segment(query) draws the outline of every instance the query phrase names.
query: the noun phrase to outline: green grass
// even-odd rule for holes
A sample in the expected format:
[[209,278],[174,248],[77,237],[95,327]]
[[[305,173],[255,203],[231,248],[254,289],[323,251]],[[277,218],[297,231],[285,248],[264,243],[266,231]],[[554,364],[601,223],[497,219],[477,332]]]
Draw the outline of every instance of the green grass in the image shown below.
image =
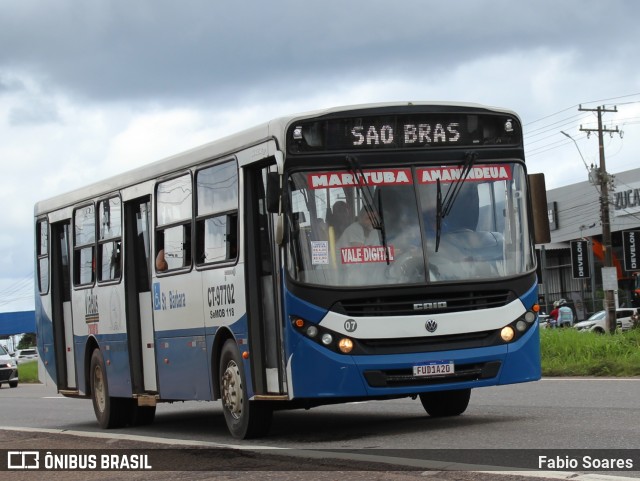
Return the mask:
[[18,365],[19,383],[35,383],[39,382],[38,377],[38,362],[36,360],[23,362]]
[[574,329],[542,329],[541,334],[541,345],[542,367],[543,376],[614,376],[619,377],[640,376],[640,329],[635,329],[623,333],[609,334],[597,334],[589,332],[580,332]]

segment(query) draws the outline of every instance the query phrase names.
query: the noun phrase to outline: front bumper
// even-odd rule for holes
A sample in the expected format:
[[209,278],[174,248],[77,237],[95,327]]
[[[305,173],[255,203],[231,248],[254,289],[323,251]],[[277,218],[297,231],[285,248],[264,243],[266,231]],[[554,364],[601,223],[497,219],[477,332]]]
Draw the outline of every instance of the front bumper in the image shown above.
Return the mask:
[[0,382],[11,382],[18,381],[19,379],[17,367],[8,368],[6,367],[0,369]]
[[[355,398],[411,395],[425,392],[452,389],[462,389],[539,380],[541,376],[539,330],[536,322],[520,339],[510,344],[443,351],[419,352],[400,354],[351,356],[338,354],[306,339],[301,340],[290,357],[288,365],[292,387],[290,393],[293,398]],[[455,374],[436,377],[413,377],[413,366],[438,361],[453,361],[456,367]]]

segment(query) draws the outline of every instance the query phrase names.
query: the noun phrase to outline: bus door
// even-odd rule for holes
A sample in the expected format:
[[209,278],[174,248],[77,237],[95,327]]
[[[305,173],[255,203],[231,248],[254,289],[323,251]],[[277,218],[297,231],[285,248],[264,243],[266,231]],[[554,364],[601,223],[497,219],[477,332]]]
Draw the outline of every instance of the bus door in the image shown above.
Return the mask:
[[150,195],[125,202],[125,278],[127,330],[129,346],[132,386],[133,393],[157,392],[154,334],[150,280],[150,226],[151,218]]
[[245,213],[245,272],[246,286],[253,286],[247,289],[246,295],[249,327],[249,347],[252,354],[252,376],[254,383],[254,393],[259,394],[286,394],[286,381],[284,367],[282,340],[282,325],[278,282],[279,276],[276,260],[276,248],[273,236],[273,219],[266,209],[266,173],[275,168],[275,164],[271,166],[249,167],[245,169],[244,185]]
[[73,319],[71,303],[70,239],[70,221],[67,220],[51,224],[52,250],[51,266],[52,270],[51,274],[52,322],[53,326],[54,348],[56,364],[56,383],[60,390],[77,389],[75,361],[75,352],[73,340]]

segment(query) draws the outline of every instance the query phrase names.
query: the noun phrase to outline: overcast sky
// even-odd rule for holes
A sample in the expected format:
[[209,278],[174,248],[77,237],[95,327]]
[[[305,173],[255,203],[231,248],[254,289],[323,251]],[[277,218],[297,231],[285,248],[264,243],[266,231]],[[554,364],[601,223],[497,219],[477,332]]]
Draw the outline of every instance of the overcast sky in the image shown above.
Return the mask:
[[16,1],[0,0],[0,203],[0,311],[33,309],[33,205],[37,201],[161,158],[284,114],[346,104],[401,100],[476,102],[513,109],[524,120],[529,172],[545,172],[548,189],[585,180],[588,175],[575,145],[559,133],[562,129],[574,137],[587,163],[597,163],[597,140],[579,131],[579,127],[596,128],[594,114],[578,111],[578,107],[618,106],[618,112],[604,115],[607,127],[623,129],[625,135],[606,138],[607,169],[613,173],[640,166],[640,39],[639,35],[640,3],[634,0],[459,1],[405,0],[248,1],[244,0],[96,0]]

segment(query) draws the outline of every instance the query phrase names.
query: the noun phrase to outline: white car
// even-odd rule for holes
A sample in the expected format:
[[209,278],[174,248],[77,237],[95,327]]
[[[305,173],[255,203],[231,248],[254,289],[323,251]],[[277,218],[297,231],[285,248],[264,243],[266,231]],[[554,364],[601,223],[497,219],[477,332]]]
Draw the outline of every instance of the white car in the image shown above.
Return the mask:
[[19,379],[16,361],[8,353],[2,345],[0,345],[0,386],[4,383],[8,383],[10,387],[14,388],[18,386]]
[[27,348],[29,349],[16,350],[14,354],[16,362],[19,363],[27,361],[34,360],[38,358],[37,350],[34,348]]
[[[602,310],[594,314],[586,320],[577,323],[572,326],[580,331],[589,331],[599,333],[603,333],[607,332],[606,321],[606,311]],[[630,330],[633,326],[633,320],[634,316],[638,316],[637,308],[618,308],[616,311],[616,327],[623,331]]]

